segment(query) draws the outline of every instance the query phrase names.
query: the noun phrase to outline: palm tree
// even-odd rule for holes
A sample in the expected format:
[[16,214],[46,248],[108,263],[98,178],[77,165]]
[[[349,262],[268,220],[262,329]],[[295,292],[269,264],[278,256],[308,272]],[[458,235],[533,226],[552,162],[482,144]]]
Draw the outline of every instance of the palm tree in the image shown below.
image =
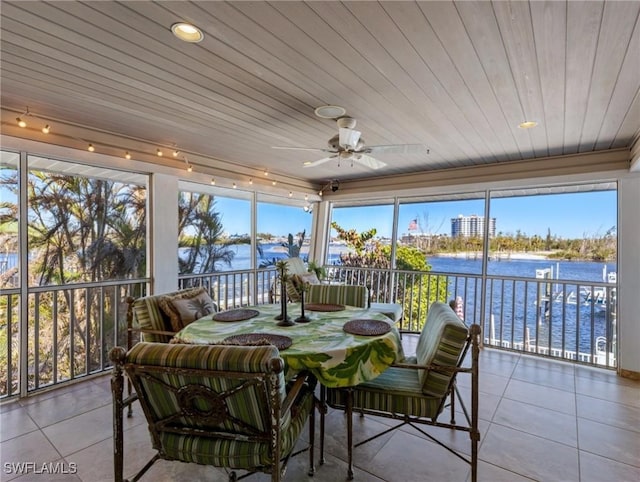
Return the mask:
[[215,201],[212,195],[187,192],[181,192],[179,199],[179,248],[187,248],[179,257],[179,273],[207,273],[216,271],[217,265],[223,263],[230,267],[235,254],[229,247],[236,244],[248,243],[249,239],[223,239],[223,225],[220,215],[215,209]]

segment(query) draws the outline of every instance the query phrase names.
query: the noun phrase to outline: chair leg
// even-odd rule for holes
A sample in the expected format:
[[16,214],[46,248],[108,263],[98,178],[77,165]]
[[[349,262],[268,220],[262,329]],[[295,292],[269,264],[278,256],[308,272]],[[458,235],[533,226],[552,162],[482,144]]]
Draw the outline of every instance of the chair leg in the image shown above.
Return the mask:
[[347,396],[346,410],[347,422],[347,430],[348,458],[348,480],[353,480],[354,476],[353,471],[353,421],[352,417],[353,407],[353,388],[346,388]]
[[115,347],[109,352],[109,357],[113,364],[113,369],[111,381],[113,420],[113,445],[114,479],[115,482],[122,482],[124,465],[123,456],[123,420],[124,402],[123,397],[124,387],[123,364],[126,354],[125,350],[120,347]]
[[320,387],[320,401],[319,405],[320,415],[320,455],[319,464],[322,465],[325,463],[324,451],[325,431],[325,417],[327,412],[326,397],[326,387],[322,385]]
[[[310,413],[309,420],[309,435],[310,439],[309,456],[309,463],[310,465],[308,473],[309,476],[313,476],[315,472],[314,460],[315,442],[315,405]],[[313,403],[315,404],[315,399]]]

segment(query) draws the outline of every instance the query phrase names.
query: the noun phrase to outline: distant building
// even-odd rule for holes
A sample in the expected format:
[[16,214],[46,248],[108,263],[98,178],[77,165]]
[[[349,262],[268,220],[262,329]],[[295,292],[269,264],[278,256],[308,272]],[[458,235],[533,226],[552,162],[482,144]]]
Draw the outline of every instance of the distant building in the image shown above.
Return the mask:
[[[475,215],[467,216],[460,215],[456,218],[451,218],[451,236],[454,237],[483,237],[485,228],[485,220],[484,216],[479,216]],[[496,218],[489,218],[489,237],[494,237],[496,232]]]

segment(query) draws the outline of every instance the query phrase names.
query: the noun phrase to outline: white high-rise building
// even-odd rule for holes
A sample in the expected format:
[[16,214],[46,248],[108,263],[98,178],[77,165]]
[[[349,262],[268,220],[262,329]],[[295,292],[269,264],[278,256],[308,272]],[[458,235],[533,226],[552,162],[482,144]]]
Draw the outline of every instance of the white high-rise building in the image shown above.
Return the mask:
[[[484,236],[485,222],[484,216],[479,216],[475,215],[467,216],[460,215],[456,218],[451,218],[451,236],[456,237],[461,236],[465,237]],[[489,218],[489,236],[494,238],[496,230],[496,218]]]

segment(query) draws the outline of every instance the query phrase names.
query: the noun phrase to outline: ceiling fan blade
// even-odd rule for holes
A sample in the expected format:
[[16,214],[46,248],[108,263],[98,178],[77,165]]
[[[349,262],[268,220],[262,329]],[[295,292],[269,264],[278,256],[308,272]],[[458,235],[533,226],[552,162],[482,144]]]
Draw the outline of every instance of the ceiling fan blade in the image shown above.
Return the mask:
[[306,151],[325,152],[333,152],[328,149],[324,148],[315,148],[297,147],[275,146],[270,147],[274,149],[285,150],[302,150]]
[[430,151],[428,147],[422,144],[396,144],[394,145],[384,145],[368,146],[362,151],[366,153],[387,154],[429,154]]
[[366,154],[355,154],[353,157],[353,161],[371,169],[376,170],[385,167],[387,164]]
[[315,167],[316,166],[325,163],[338,157],[337,155],[336,155],[324,158],[312,162],[308,164],[303,165],[303,168]]
[[354,149],[358,144],[361,134],[361,132],[353,129],[345,128],[339,128],[339,144],[346,149]]

